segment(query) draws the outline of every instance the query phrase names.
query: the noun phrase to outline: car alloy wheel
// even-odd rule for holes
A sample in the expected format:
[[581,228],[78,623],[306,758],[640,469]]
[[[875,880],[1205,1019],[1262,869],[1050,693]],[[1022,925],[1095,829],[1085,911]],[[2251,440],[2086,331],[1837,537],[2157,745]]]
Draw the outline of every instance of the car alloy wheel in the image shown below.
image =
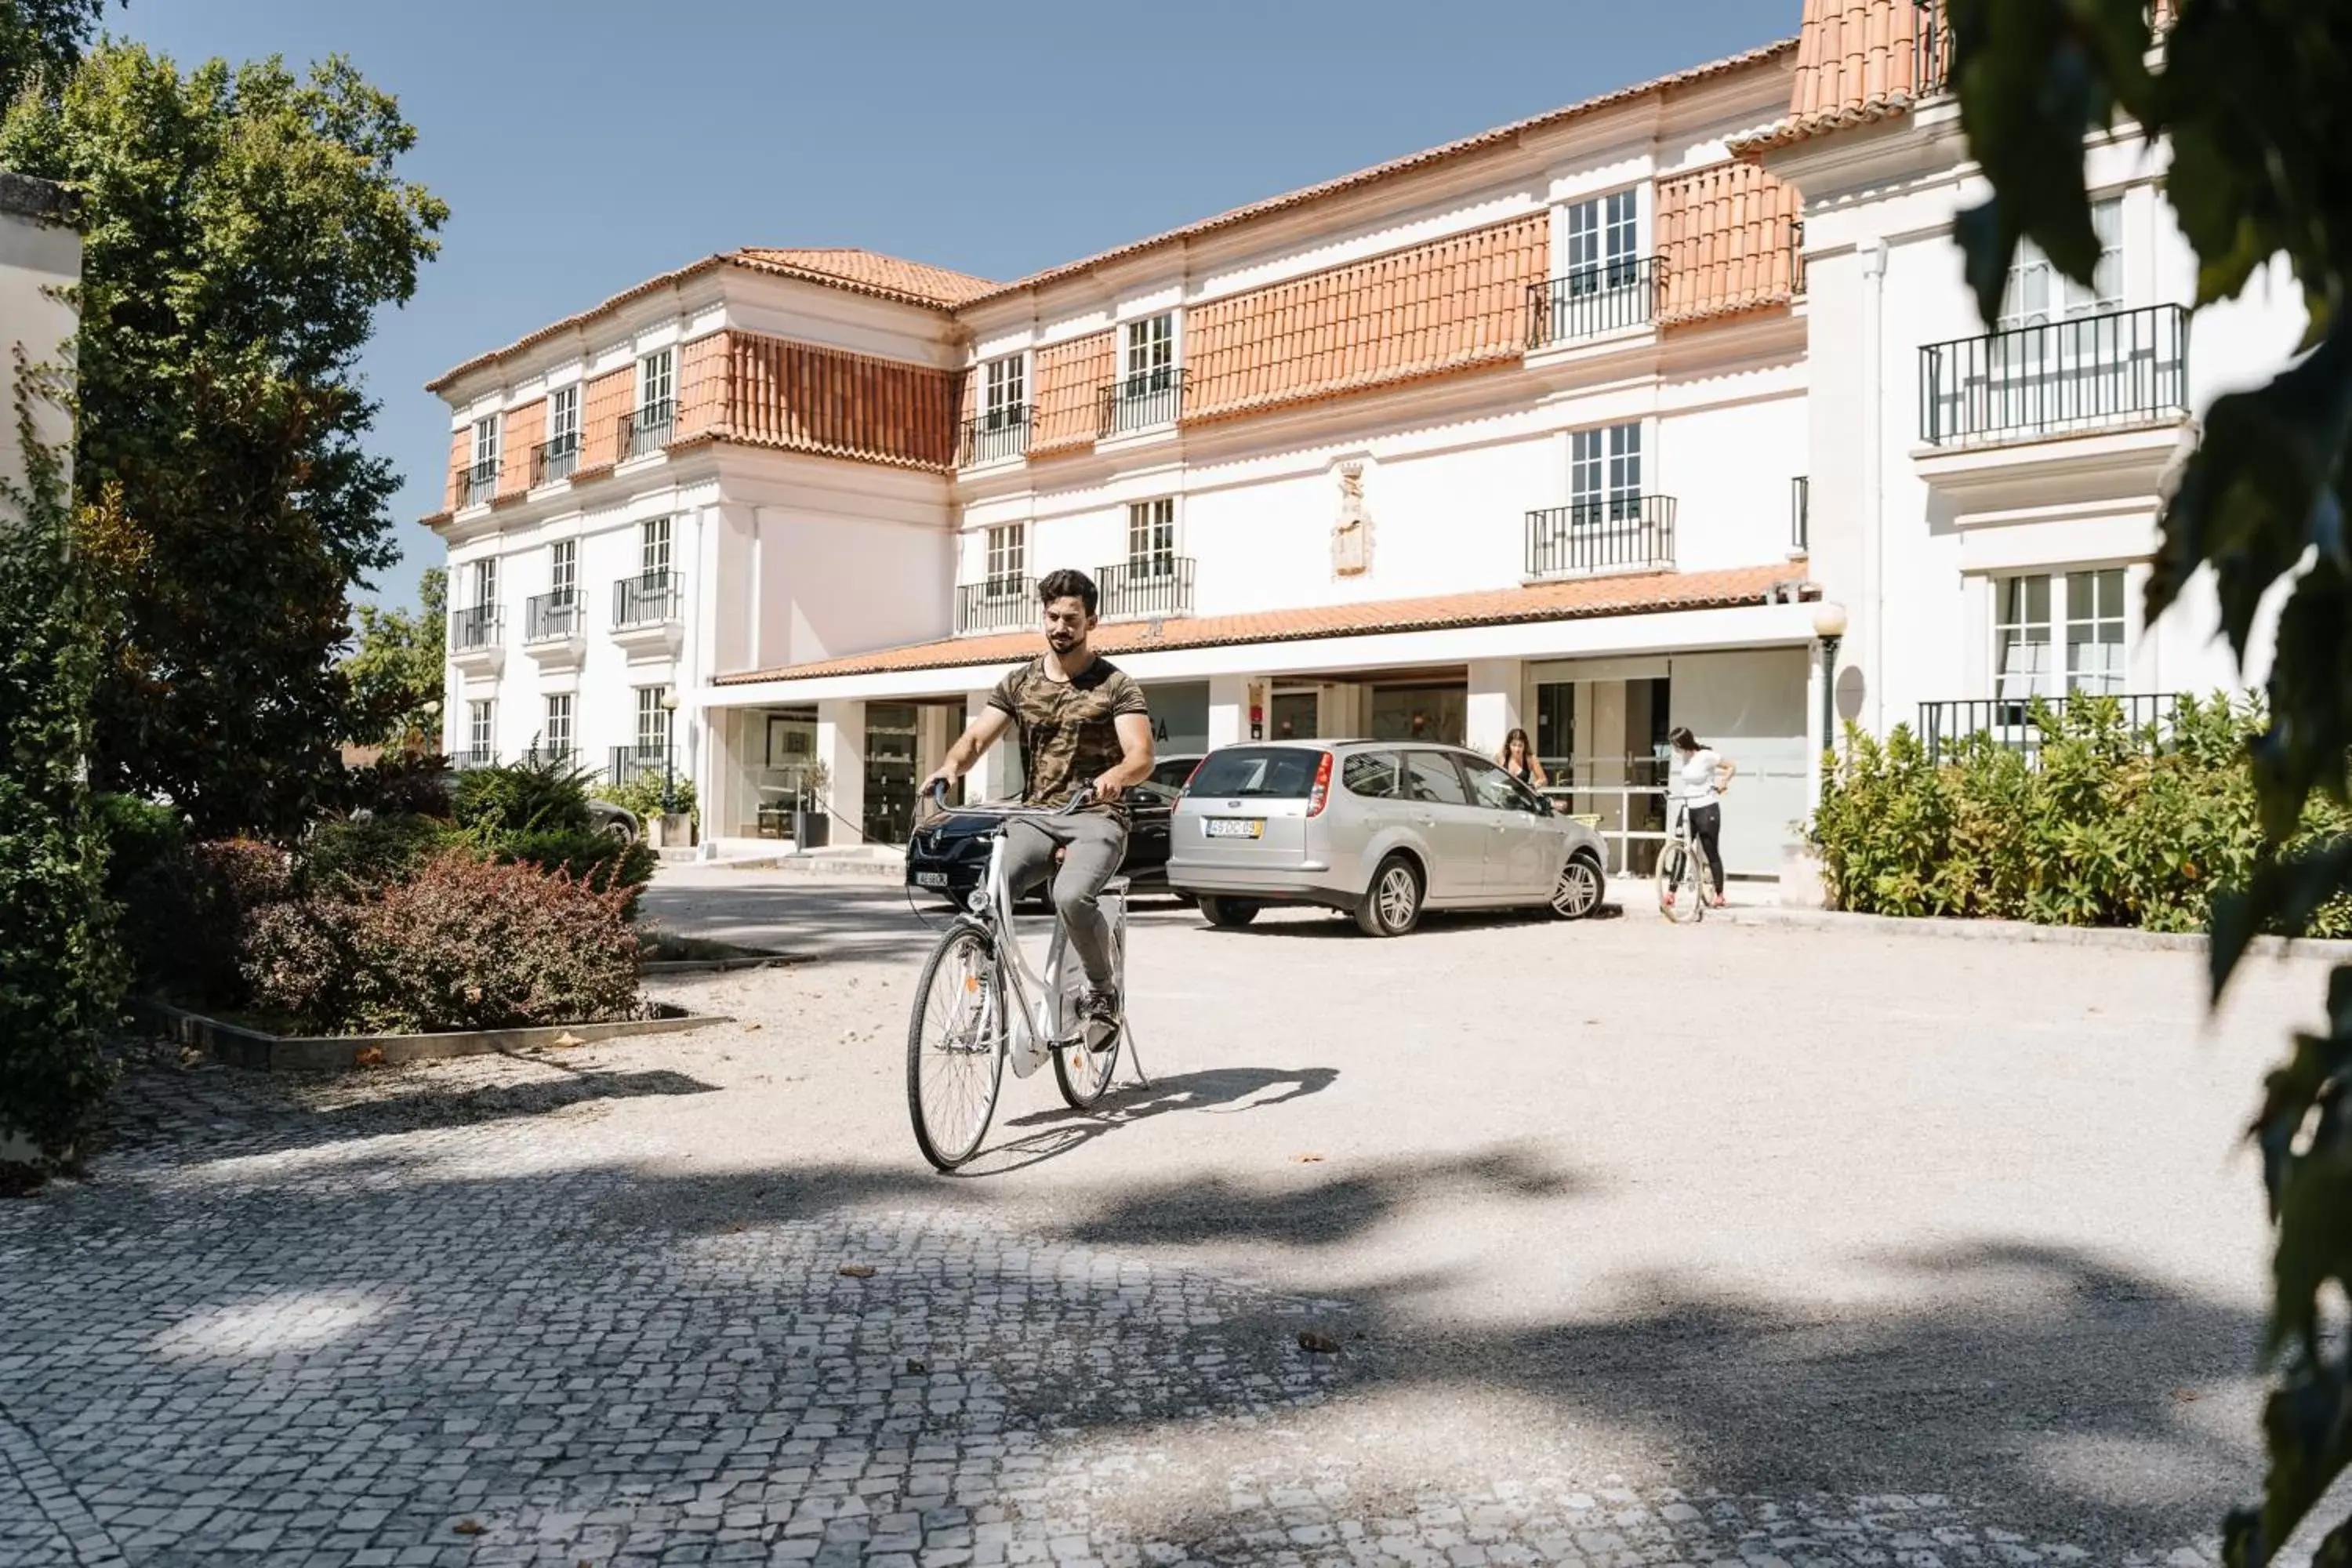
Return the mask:
[[1551,898],[1550,906],[1556,915],[1568,920],[1579,920],[1591,913],[1601,900],[1602,888],[1598,868],[1581,855],[1571,855],[1563,867]]
[[1387,868],[1381,879],[1377,894],[1379,914],[1382,924],[1392,931],[1401,931],[1410,927],[1417,909],[1419,890],[1412,869],[1401,862]]

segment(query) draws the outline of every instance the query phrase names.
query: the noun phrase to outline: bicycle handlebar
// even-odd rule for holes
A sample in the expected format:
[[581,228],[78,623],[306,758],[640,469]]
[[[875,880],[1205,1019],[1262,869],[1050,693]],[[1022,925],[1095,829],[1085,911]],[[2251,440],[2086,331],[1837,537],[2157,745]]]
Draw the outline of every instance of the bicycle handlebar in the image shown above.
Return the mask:
[[1013,806],[950,807],[946,801],[947,784],[945,780],[934,781],[929,795],[933,803],[945,815],[1006,816],[1024,815],[1061,816],[1074,814],[1087,803],[1097,792],[1093,782],[1083,784],[1062,806],[1053,808]]

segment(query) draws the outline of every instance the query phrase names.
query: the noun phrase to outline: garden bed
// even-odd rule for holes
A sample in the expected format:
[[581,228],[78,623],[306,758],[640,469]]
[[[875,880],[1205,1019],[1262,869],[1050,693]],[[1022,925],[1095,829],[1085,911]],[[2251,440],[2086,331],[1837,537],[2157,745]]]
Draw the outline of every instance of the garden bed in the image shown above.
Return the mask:
[[643,1017],[603,1022],[440,1033],[335,1036],[283,1036],[151,1000],[131,1005],[142,1023],[179,1045],[199,1048],[225,1065],[272,1072],[328,1072],[474,1055],[536,1051],[621,1037],[687,1031],[731,1021],[722,1015],[696,1015],[668,1004],[649,1004]]

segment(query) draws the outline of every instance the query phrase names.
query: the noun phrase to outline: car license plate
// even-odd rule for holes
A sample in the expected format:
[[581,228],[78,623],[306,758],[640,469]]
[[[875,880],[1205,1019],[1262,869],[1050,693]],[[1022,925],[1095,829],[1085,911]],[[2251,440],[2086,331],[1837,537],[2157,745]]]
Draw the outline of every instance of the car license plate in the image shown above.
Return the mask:
[[926,888],[944,889],[948,884],[949,879],[945,872],[919,871],[915,874],[915,885]]
[[1264,819],[1222,818],[1208,818],[1205,822],[1206,836],[1214,838],[1258,838],[1263,836]]

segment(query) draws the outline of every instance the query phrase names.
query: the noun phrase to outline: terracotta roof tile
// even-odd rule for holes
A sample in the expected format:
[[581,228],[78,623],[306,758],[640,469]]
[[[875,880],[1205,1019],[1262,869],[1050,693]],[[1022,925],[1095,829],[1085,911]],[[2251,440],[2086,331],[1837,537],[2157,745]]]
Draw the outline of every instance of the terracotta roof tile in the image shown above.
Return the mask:
[[[1781,563],[1702,573],[1662,573],[1606,577],[1465,594],[1377,601],[1160,622],[1125,622],[1105,626],[1096,633],[1095,647],[1107,655],[1621,616],[1673,610],[1766,604],[1774,584],[1790,579],[1791,568]],[[721,685],[989,666],[1024,658],[1037,647],[1037,633],[1024,632],[959,637],[779,668],[720,676],[714,684]]]
[[1664,272],[1659,318],[1661,325],[1674,326],[1789,302],[1796,291],[1795,222],[1802,209],[1798,191],[1773,179],[1754,163],[1727,162],[1659,179],[1656,191],[1656,233]]
[[966,301],[970,304],[997,299],[1076,276],[1114,261],[1244,224],[1257,218],[1331,197],[1510,142],[1528,133],[1543,131],[1643,97],[1708,80],[1779,60],[1798,48],[1799,39],[1787,39],[1618,89],[1324,182],[1249,204],[1165,232],[1037,272]]
[[1002,287],[995,282],[953,270],[852,247],[817,248],[747,247],[734,253],[737,258],[819,280],[850,285],[911,300],[950,307]]
[[1923,41],[1933,48],[1946,37],[1938,24],[1937,6],[1923,6],[1911,0],[1805,0],[1788,118],[1769,131],[1733,143],[1734,153],[1744,156],[1774,147],[1789,145],[1837,128],[1864,123],[1906,112],[1917,100],[1940,87],[1941,71],[1930,65],[1925,88],[1916,79],[1925,52],[1920,32],[1923,18],[1937,29]]

